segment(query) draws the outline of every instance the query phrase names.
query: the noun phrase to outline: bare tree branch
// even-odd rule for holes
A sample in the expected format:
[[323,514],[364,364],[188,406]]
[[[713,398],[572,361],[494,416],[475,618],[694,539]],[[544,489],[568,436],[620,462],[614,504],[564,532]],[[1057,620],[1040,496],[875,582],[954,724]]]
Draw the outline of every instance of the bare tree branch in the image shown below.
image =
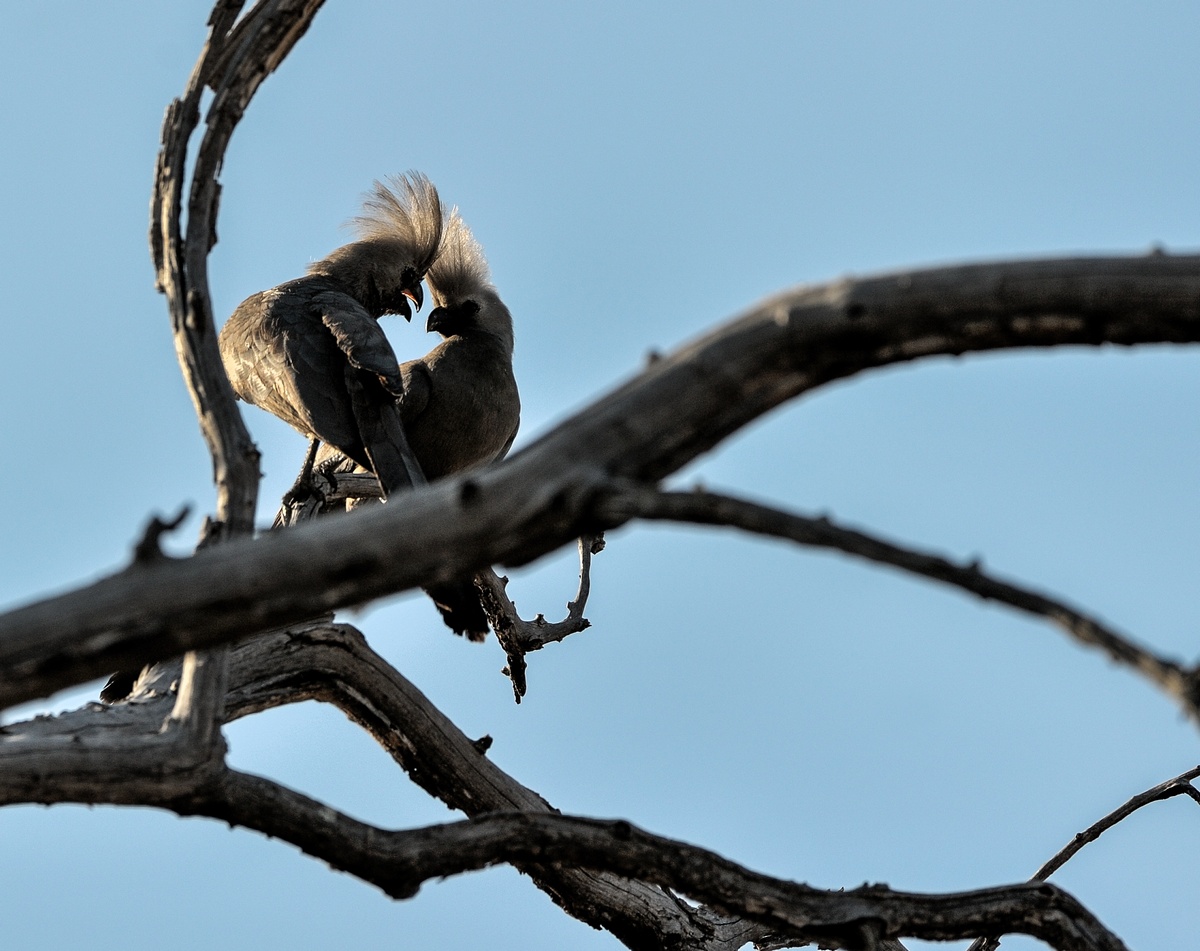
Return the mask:
[[928,940],[952,940],[1001,930],[1032,935],[1063,951],[1117,951],[1126,947],[1073,898],[1053,886],[1025,884],[965,893],[932,896],[895,892],[880,884],[847,891],[824,891],[754,873],[705,850],[647,833],[622,820],[605,821],[549,814],[495,813],[471,821],[393,832],[369,826],[270,781],[229,770],[217,794],[196,804],[196,811],[262,831],[297,845],[303,850],[380,887],[395,898],[412,897],[424,881],[502,863],[571,865],[641,878],[677,890],[725,912],[746,917],[778,932],[790,933],[798,943],[819,943],[825,947],[860,948],[888,937],[911,936]]
[[1186,795],[1195,800],[1200,793],[1190,782],[1200,776],[1200,765],[1133,797],[1120,807],[1101,819],[1079,834],[1035,873],[1030,881],[1044,881],[1086,845],[1142,807],[1180,795]]
[[[219,191],[216,179],[232,132],[258,86],[306,29],[322,0],[260,2],[234,27],[242,2],[218,1],[209,17],[210,32],[182,96],[169,106],[164,119],[151,206],[150,246],[159,288],[167,297],[177,356],[212,458],[217,494],[217,523],[207,527],[200,546],[222,539],[253,533],[260,457],[241,418],[219,356],[207,278],[207,257],[216,240],[215,224]],[[209,744],[219,740],[217,717],[227,674],[227,658],[223,649],[202,660],[190,652],[184,662],[181,688],[171,722],[186,727],[184,733]],[[181,229],[182,192],[189,179],[187,169],[188,144],[199,120],[200,99],[206,85],[216,92],[190,178],[186,237]],[[132,663],[121,659],[114,667]]]
[[[11,726],[0,737],[0,801],[140,803],[234,822],[282,839],[401,898],[429,879],[508,861],[527,872],[572,914],[610,930],[632,948],[734,949],[757,938],[775,947],[813,942],[850,949],[905,935],[935,940],[1014,932],[1033,934],[1057,948],[1118,950],[1124,946],[1075,901],[1052,886],[1021,885],[957,895],[919,896],[871,886],[848,892],[827,892],[753,873],[710,852],[645,833],[622,821],[606,822],[557,816],[542,799],[501,772],[410,684],[369,650],[358,633],[343,626],[318,625],[263,637],[235,653],[237,675],[227,715],[234,716],[308,696],[334,700],[381,739],[419,784],[452,805],[466,806],[479,820],[396,833],[371,827],[272,782],[228,770],[217,754],[189,761],[193,746],[152,739],[170,694],[114,708],[94,705],[74,713]],[[660,888],[677,889],[713,909],[682,907]]]
[[254,542],[240,541],[183,561],[129,569],[96,584],[0,615],[0,705],[31,699],[135,661],[212,645],[426,583],[461,576],[492,564],[523,564],[600,525],[591,506],[595,491],[613,477],[657,481],[768,410],[820,385],[867,369],[936,354],[1073,344],[1200,341],[1200,257],[1149,257],[1037,261],[937,269],[802,288],[774,297],[742,317],[651,365],[646,371],[498,465],[405,494],[404,505],[380,506],[335,524],[306,526]]
[[525,654],[587,629],[591,624],[583,615],[590,592],[590,569],[592,555],[601,552],[605,545],[602,533],[584,535],[579,539],[580,565],[579,585],[574,599],[567,604],[568,614],[562,621],[548,622],[540,612],[532,621],[523,620],[507,594],[508,577],[499,577],[490,567],[476,573],[475,581],[482,603],[500,643],[506,652],[507,665],[503,672],[512,680],[515,700],[518,704],[527,691]]
[[[556,812],[541,796],[512,778],[481,753],[481,741],[469,739],[410,682],[372,650],[358,631],[347,625],[317,624],[268,634],[235,650],[235,681],[229,694],[227,716],[231,719],[283,704],[313,699],[334,704],[378,742],[421,788],[450,807],[473,817],[497,811]],[[735,949],[766,934],[759,926],[718,916],[706,909],[681,909],[656,888],[583,870],[522,866],[522,870],[570,914],[597,927],[606,928],[632,947],[669,946],[672,934],[682,947],[702,949]]]
[[[497,811],[554,812],[542,798],[499,769],[410,683],[369,648],[358,630],[324,621],[264,635],[233,651],[232,684],[223,718],[229,720],[278,705],[316,699],[333,703],[370,732],[421,787],[448,805],[475,816]],[[113,707],[94,704],[70,713],[9,725],[0,732],[0,804],[70,802],[156,805],[191,814],[220,815],[211,804],[223,770],[224,745],[205,747],[179,729],[162,730],[175,696],[165,666],[134,702]],[[523,863],[518,866],[569,913],[594,926],[606,928],[632,947],[734,951],[749,941],[769,936],[771,931],[753,923],[721,916],[707,909],[682,907],[657,887],[596,871]],[[195,803],[210,803],[207,813]]]
[[761,535],[787,539],[806,546],[831,549],[954,586],[975,595],[1054,622],[1078,643],[1104,651],[1111,659],[1143,675],[1177,701],[1188,715],[1200,722],[1200,672],[1163,657],[1068,603],[984,572],[977,560],[960,566],[938,555],[895,544],[864,532],[836,525],[828,516],[812,517],[784,511],[735,497],[699,490],[688,492],[664,492],[648,486],[624,482],[597,500],[596,511],[602,521],[620,522],[635,518],[677,521],[734,527]]
[[[1030,879],[1031,883],[1044,882],[1085,846],[1144,806],[1180,795],[1185,795],[1200,804],[1200,792],[1191,782],[1200,776],[1200,765],[1134,796],[1118,808],[1075,836],[1072,841],[1042,866]],[[967,951],[994,951],[1001,944],[997,938],[981,939],[972,943]]]

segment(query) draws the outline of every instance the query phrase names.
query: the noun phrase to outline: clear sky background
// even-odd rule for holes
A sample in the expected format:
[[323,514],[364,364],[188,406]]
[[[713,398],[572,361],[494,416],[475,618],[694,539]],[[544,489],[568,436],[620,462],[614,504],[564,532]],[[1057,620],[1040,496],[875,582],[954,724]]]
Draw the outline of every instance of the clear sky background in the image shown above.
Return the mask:
[[[692,3],[330,3],[252,104],[228,154],[211,284],[219,316],[349,239],[343,227],[373,179],[414,167],[428,174],[478,233],[516,321],[523,443],[637,370],[649,350],[670,348],[787,285],[925,263],[1200,247],[1200,9],[1194,3]],[[966,890],[1024,879],[1080,830],[1128,797],[1197,763],[1197,731],[1153,688],[1034,621],[889,571],[725,532],[635,525],[613,534],[595,565],[589,631],[531,657],[527,702],[514,706],[498,648],[452,638],[422,596],[392,598],[354,616],[376,647],[470,735],[492,734],[494,761],[566,812],[616,818],[716,850],[751,868],[829,888],[879,882],[910,890]],[[154,292],[146,240],[148,199],[163,107],[181,90],[204,38],[208,2],[71,2],[8,4],[0,15],[0,243],[6,344],[0,350],[0,437],[7,448],[8,503],[0,507],[0,603],[15,604],[119,568],[152,513],[212,508],[209,462],[174,358],[164,300]],[[678,476],[840,518],[1050,589],[1184,660],[1196,656],[1200,551],[1200,351],[1167,347],[936,359],[835,385],[775,412]],[[150,937],[176,948],[615,949],[618,942],[564,916],[524,878],[505,868],[433,884],[403,904],[261,835],[147,810],[63,807],[0,810],[3,945],[33,951],[122,946]],[[1056,877],[1136,949],[1193,947],[1200,925],[1200,809],[1179,798],[1150,808],[1087,848]],[[399,828],[451,819],[336,711],[308,704],[242,721],[228,729],[233,764],[283,781],[368,821]],[[302,462],[304,439],[252,407],[246,417],[264,456],[263,521]],[[512,575],[521,611],[561,615],[576,578],[569,552]],[[403,358],[425,352],[435,341],[397,318],[387,327]],[[53,699],[59,709],[96,697],[96,683]],[[170,543],[189,551],[199,517]]]

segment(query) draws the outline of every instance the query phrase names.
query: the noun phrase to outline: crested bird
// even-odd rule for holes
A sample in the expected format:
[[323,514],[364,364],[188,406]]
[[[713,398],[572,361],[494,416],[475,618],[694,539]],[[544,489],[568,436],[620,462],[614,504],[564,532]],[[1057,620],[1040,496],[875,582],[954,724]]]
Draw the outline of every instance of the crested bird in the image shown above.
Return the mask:
[[[426,329],[444,338],[425,356],[402,364],[403,395],[396,400],[408,441],[426,477],[431,480],[454,474],[503,458],[511,446],[519,426],[520,402],[512,365],[514,341],[512,316],[495,289],[483,250],[455,208],[446,223],[440,252],[425,276],[435,304],[427,319]],[[427,589],[450,629],[478,640],[487,634],[487,620],[470,577],[437,584]],[[353,468],[325,444],[318,455],[317,464],[324,471]]]
[[421,282],[440,248],[444,218],[437,191],[428,179],[414,171],[375,185],[355,223],[360,238],[308,266],[308,275],[250,296],[238,306],[220,332],[219,343],[223,362],[236,396],[272,413],[306,435],[336,449],[376,475],[385,496],[422,481],[412,462],[395,399],[405,392],[399,363],[377,319],[386,314],[398,314],[409,320],[423,302]]
[[[304,276],[246,298],[228,319],[218,336],[221,357],[234,392],[240,399],[273,413],[305,435],[335,449],[376,475],[384,496],[425,481],[407,443],[397,401],[404,386],[399,362],[377,319],[386,314],[398,314],[409,320],[423,302],[421,282],[440,249],[445,216],[435,187],[423,174],[411,172],[375,184],[354,224],[359,238],[310,265]],[[125,698],[133,689],[139,673],[127,670],[112,674],[99,696],[109,703]]]

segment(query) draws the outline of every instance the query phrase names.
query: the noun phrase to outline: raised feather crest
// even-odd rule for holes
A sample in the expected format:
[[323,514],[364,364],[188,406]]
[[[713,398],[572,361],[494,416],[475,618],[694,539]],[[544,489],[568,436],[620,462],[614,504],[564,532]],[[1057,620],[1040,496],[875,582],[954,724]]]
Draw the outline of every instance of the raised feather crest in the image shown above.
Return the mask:
[[427,273],[426,278],[438,306],[445,306],[465,300],[486,290],[494,292],[489,269],[482,247],[466,226],[456,206],[451,211],[443,230],[441,249]]
[[364,201],[362,214],[351,221],[361,239],[403,243],[413,253],[413,266],[423,274],[436,258],[443,239],[444,214],[436,188],[427,177],[415,170],[401,175],[389,176],[385,182],[375,181],[373,190]]

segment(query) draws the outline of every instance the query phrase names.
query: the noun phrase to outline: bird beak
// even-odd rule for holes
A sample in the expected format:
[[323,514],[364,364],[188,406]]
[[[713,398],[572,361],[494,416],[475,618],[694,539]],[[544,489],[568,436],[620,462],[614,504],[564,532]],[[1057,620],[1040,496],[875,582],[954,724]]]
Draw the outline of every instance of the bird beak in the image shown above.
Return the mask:
[[442,324],[442,320],[445,316],[445,309],[441,307],[435,307],[427,317],[426,332],[436,332],[440,331]]
[[404,288],[402,292],[405,297],[412,301],[415,306],[415,310],[419,312],[423,304],[424,298],[421,284],[417,283],[414,287]]

